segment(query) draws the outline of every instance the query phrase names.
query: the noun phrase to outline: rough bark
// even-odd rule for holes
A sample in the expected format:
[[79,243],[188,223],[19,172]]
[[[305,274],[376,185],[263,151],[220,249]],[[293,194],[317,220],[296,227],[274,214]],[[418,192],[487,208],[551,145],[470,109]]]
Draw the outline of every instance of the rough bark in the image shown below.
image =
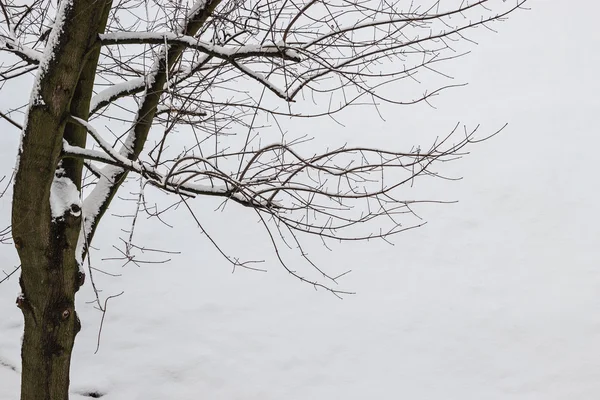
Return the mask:
[[[110,1],[75,0],[61,4],[65,9],[65,23],[54,28],[55,41],[51,43],[53,56],[49,63],[41,66],[38,75],[39,88],[34,88],[38,95],[31,101],[19,156],[19,164],[16,173],[12,207],[12,225],[14,241],[21,261],[21,294],[16,301],[24,314],[25,328],[22,347],[22,367],[21,400],[68,400],[70,361],[74,340],[80,326],[74,307],[75,294],[82,282],[75,253],[81,222],[78,210],[69,210],[61,217],[52,219],[50,203],[50,191],[60,158],[63,138],[78,141],[85,140],[79,132],[65,133],[66,121],[72,107],[77,111],[79,99],[91,95],[91,82],[81,80],[82,76],[93,77],[96,62],[86,62],[94,57],[93,47],[98,33],[105,26],[102,20],[111,5]],[[79,164],[66,165],[65,175],[78,185],[82,168]],[[94,71],[86,70],[90,64],[94,64]]]

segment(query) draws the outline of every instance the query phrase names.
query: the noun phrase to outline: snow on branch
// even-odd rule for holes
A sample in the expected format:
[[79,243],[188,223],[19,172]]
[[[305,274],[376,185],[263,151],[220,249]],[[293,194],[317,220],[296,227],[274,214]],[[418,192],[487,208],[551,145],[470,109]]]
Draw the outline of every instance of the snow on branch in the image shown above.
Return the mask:
[[[83,203],[84,226],[79,245],[82,254],[99,212],[116,180],[125,171],[137,174],[144,182],[163,191],[179,195],[188,208],[187,199],[199,196],[221,197],[254,210],[267,231],[275,248],[277,234],[283,240],[287,236],[301,247],[297,234],[311,235],[324,240],[349,241],[376,239],[388,240],[391,236],[424,225],[412,208],[419,203],[443,203],[443,201],[405,198],[407,185],[412,186],[418,180],[430,178],[452,179],[439,174],[435,169],[435,165],[460,158],[466,154],[465,146],[480,141],[473,138],[478,129],[460,131],[458,123],[448,135],[424,150],[417,147],[406,153],[367,147],[343,147],[307,156],[296,150],[294,144],[276,143],[236,152],[221,152],[206,156],[189,155],[170,159],[157,165],[142,161],[132,161],[122,156],[104,140],[94,127],[85,121],[73,118],[74,122],[81,124],[99,144],[103,151],[81,149],[64,143],[63,154],[109,165],[99,170],[100,177],[95,183],[95,187]],[[339,295],[344,292],[300,275],[280,258],[281,265],[296,278]],[[320,273],[330,281],[336,283],[336,279],[322,271],[302,252],[302,256]],[[239,166],[233,169],[224,167],[237,159]],[[234,265],[246,265],[233,260]]]
[[[129,160],[114,149],[111,145],[107,143],[91,124],[77,117],[69,117],[75,122],[85,127],[89,134],[94,138],[105,153],[76,147],[64,142],[63,147],[63,155],[73,157],[78,157],[112,165],[127,171],[134,172],[148,179],[151,184],[167,191],[191,196],[202,195],[225,196],[245,205],[256,207],[273,207],[273,204],[266,202],[264,196],[244,193],[244,186],[251,187],[253,182],[243,183],[238,181],[219,170],[215,165],[208,160],[197,158],[184,158],[176,161],[171,168],[162,173],[156,167],[148,166],[139,162]],[[190,164],[194,166],[200,164],[207,166],[206,170],[187,169]],[[195,182],[201,177],[207,177],[211,184],[199,184]],[[214,180],[220,181],[221,185],[215,185]]]
[[259,72],[255,71],[243,64],[232,61],[231,60],[231,64],[245,74],[254,80],[260,82],[261,84],[279,97],[287,101],[291,101],[291,97],[287,93],[286,91],[278,87],[273,83],[267,79],[264,75]]
[[[411,207],[420,201],[404,198],[401,189],[420,179],[440,177],[434,169],[435,164],[462,156],[464,146],[473,142],[473,132],[458,132],[458,126],[449,136],[426,149],[401,152],[365,147],[344,147],[307,154],[283,135],[302,136],[278,117],[330,117],[350,107],[371,105],[377,109],[382,102],[405,105],[429,101],[444,89],[458,86],[438,65],[469,52],[470,33],[478,27],[489,29],[511,12],[523,6],[526,0],[451,2],[430,1],[428,7],[407,3],[377,1],[357,2],[310,0],[300,4],[285,2],[266,3],[243,1],[197,0],[184,7],[176,2],[153,3],[153,19],[150,25],[142,18],[126,26],[118,8],[105,33],[98,36],[96,45],[102,48],[89,115],[108,124],[123,123],[120,150],[113,145],[87,121],[73,117],[72,121],[83,126],[100,147],[93,150],[63,144],[63,156],[84,158],[95,174],[87,183],[93,188],[83,203],[84,232],[79,241],[89,243],[96,225],[130,172],[140,177],[142,182],[185,199],[200,195],[217,196],[255,210],[271,236],[289,241],[292,248],[301,248],[294,233],[304,233],[324,239],[346,240],[381,239],[422,224]],[[271,127],[279,128],[283,138],[267,146],[273,139]],[[135,101],[115,103],[129,96]]]
[[[373,231],[361,236],[344,236],[343,232],[364,223],[383,217],[394,220],[394,216],[405,214],[411,205],[422,201],[400,199],[394,194],[398,188],[420,177],[435,176],[432,167],[436,162],[452,160],[465,154],[463,150],[466,145],[474,142],[473,137],[477,129],[467,133],[457,143],[451,144],[450,140],[458,133],[458,124],[445,139],[433,144],[428,151],[415,150],[407,153],[364,147],[344,147],[307,157],[302,156],[290,145],[279,143],[268,145],[246,154],[250,156],[237,173],[221,169],[218,165],[241,153],[220,154],[209,157],[187,156],[171,160],[158,166],[127,159],[110,146],[92,126],[85,121],[72,117],[72,119],[86,128],[105,153],[69,146],[65,143],[64,151],[66,155],[112,164],[109,168],[112,172],[115,166],[142,176],[150,184],[165,191],[189,197],[200,195],[224,197],[245,206],[265,211],[287,227],[293,230],[341,240],[353,240],[389,236],[407,229],[401,222],[395,222],[388,231],[379,232]],[[363,201],[367,207],[359,207],[370,212],[352,216],[357,201]],[[312,219],[305,220],[307,210],[313,215]],[[371,179],[373,175],[381,176],[378,180]],[[399,171],[403,171],[405,176],[396,175]],[[389,174],[397,176],[385,178]]]
[[132,94],[138,93],[144,90],[146,83],[144,78],[136,78],[113,85],[93,96],[90,103],[90,115],[94,114],[103,107],[120,98],[128,96]]
[[[242,90],[236,95],[240,83],[249,78],[288,103],[303,98],[324,93],[344,96],[337,107],[332,100],[330,109],[313,112],[293,112],[289,106],[287,115],[317,116],[333,114],[364,99],[401,104],[411,104],[427,100],[441,90],[459,85],[441,85],[435,89],[427,88],[419,94],[406,95],[407,91],[386,91],[384,95],[380,89],[405,78],[426,85],[422,79],[423,73],[453,78],[437,68],[442,62],[464,55],[469,51],[458,51],[452,46],[459,41],[471,42],[466,33],[479,27],[491,29],[491,24],[502,19],[515,10],[523,7],[526,0],[513,0],[492,6],[492,0],[483,0],[453,4],[433,2],[430,7],[406,5],[404,11],[400,6],[381,3],[379,7],[362,7],[359,3],[328,9],[322,1],[312,0],[300,9],[283,3],[279,12],[268,18],[244,2],[234,6],[222,3],[207,16],[209,1],[197,1],[184,14],[184,20],[178,22],[173,32],[132,32],[121,28],[100,36],[98,41],[104,45],[135,44],[153,44],[161,46],[157,54],[148,50],[141,51],[137,60],[152,67],[136,72],[146,77],[131,79],[108,88],[94,97],[91,108],[92,114],[119,98],[143,92],[146,86],[142,80],[151,83],[158,70],[168,74],[168,82],[162,88],[154,87],[150,91],[169,91],[169,103],[165,108],[201,110],[205,106],[214,104],[230,106],[218,108],[223,113],[213,118],[226,118],[233,108],[242,107],[281,115],[286,113],[277,106],[259,107],[250,99],[238,100],[246,96]],[[199,13],[206,16],[209,26],[198,34],[187,30],[186,25]],[[183,124],[190,124],[182,113],[176,120]],[[115,58],[115,66],[121,62]],[[144,94],[142,104],[147,102]]]
[[273,57],[298,62],[303,61],[298,52],[293,49],[284,46],[264,45],[222,46],[200,40],[196,38],[171,32],[114,32],[99,35],[99,40],[102,45],[150,44],[175,44],[182,45],[209,55],[226,60],[233,60],[251,57]]
[[96,130],[93,126],[86,121],[82,119],[77,117],[71,116],[71,120],[85,127],[88,132],[105,152],[108,156],[114,160],[115,164],[127,169],[137,170],[141,170],[142,166],[138,163],[130,160],[122,155],[117,151],[106,141],[102,137]]
[[0,35],[0,51],[5,51],[14,54],[29,64],[33,64],[35,65],[39,64],[43,57],[43,53],[28,47],[20,43],[14,39],[12,39]]

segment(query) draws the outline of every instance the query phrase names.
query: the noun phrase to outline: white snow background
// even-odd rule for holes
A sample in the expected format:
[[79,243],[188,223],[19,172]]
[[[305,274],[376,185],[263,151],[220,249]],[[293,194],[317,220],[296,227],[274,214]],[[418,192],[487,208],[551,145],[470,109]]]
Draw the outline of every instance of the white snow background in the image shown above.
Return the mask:
[[[567,2],[531,0],[529,12],[517,12],[494,33],[481,29],[470,36],[480,42],[470,55],[448,64],[444,69],[469,86],[445,92],[434,101],[435,110],[425,105],[383,109],[385,123],[371,110],[345,120],[345,129],[325,121],[312,133],[327,142],[327,135],[356,143],[383,140],[391,149],[415,140],[425,145],[460,121],[472,126],[481,122],[486,133],[508,122],[508,128],[495,138],[471,148],[472,155],[441,170],[465,178],[458,182],[430,181],[422,192],[433,198],[461,201],[457,204],[428,206],[420,212],[430,223],[395,238],[393,247],[379,241],[338,246],[331,253],[316,242],[307,249],[324,267],[354,270],[341,281],[343,288],[358,292],[342,300],[294,280],[277,266],[255,215],[242,207],[228,206],[225,212],[213,212],[220,201],[201,198],[192,202],[213,235],[233,254],[249,258],[266,257],[268,274],[238,269],[234,274],[182,209],[169,217],[176,229],[161,229],[160,224],[141,222],[137,243],[183,252],[169,263],[122,267],[100,259],[117,255],[111,247],[122,224],[119,218],[103,220],[92,261],[109,271],[122,274],[118,279],[96,275],[104,296],[126,292],[109,302],[99,353],[94,355],[101,314],[93,309],[90,282],[78,293],[78,308],[83,328],[77,337],[72,366],[72,399],[82,399],[80,393],[98,391],[106,400],[159,399],[287,399],[400,399],[423,400],[565,399],[590,400],[600,398],[600,185],[597,174],[600,121],[600,90],[597,18],[600,6],[594,1]],[[16,275],[0,286],[0,399],[18,399],[19,388],[19,349],[23,318],[14,303],[18,289]],[[0,167],[6,174],[13,168],[19,135],[6,121],[0,121]],[[0,269],[9,272],[18,262],[13,247],[0,247]],[[10,217],[10,198],[0,202],[0,218],[4,224]],[[131,203],[125,203],[112,212],[131,212]],[[2,92],[0,107],[12,100]]]

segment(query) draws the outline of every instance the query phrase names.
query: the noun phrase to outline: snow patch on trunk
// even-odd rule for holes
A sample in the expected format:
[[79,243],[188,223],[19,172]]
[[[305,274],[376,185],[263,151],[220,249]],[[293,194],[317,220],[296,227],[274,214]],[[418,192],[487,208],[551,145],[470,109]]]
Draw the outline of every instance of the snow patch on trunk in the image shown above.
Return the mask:
[[51,186],[50,195],[50,200],[51,212],[53,220],[64,217],[67,212],[71,213],[74,216],[81,216],[81,202],[80,193],[76,186],[71,179],[64,175],[64,170],[60,168],[57,170]]

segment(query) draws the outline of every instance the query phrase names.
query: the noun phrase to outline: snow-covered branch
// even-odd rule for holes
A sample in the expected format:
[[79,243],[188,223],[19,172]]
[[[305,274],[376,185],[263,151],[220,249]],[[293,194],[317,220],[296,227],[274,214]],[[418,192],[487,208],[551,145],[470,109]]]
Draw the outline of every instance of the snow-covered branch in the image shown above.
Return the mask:
[[[92,238],[96,226],[129,173],[140,176],[143,183],[186,198],[200,195],[221,197],[253,209],[268,221],[274,221],[278,230],[301,233],[342,240],[384,238],[414,226],[399,221],[412,214],[413,200],[402,198],[401,186],[420,178],[438,176],[432,169],[438,161],[447,161],[463,154],[462,148],[473,141],[469,132],[454,145],[444,139],[425,151],[396,152],[369,147],[345,147],[305,156],[293,143],[285,142],[264,146],[263,126],[279,124],[279,117],[329,116],[357,104],[388,102],[405,105],[428,100],[450,85],[428,86],[427,74],[450,77],[436,69],[439,62],[463,55],[451,47],[472,28],[491,24],[522,5],[525,0],[512,0],[492,9],[488,0],[451,5],[434,2],[430,8],[382,3],[367,7],[362,3],[347,3],[334,7],[319,0],[299,4],[283,3],[274,9],[258,9],[254,3],[198,0],[189,9],[156,6],[161,17],[153,24],[124,25],[116,19],[111,21],[106,34],[97,35],[96,49],[102,53],[89,110],[95,121],[119,121],[125,124],[117,149],[84,118],[70,120],[82,126],[100,147],[92,150],[64,143],[63,156],[85,159],[95,175],[85,182],[91,190],[83,204],[82,255]],[[379,90],[405,78],[419,88],[417,93],[406,90]],[[298,105],[271,101],[269,92],[288,103],[313,98]],[[387,229],[381,228],[383,220],[388,222]],[[281,126],[282,135],[290,128]],[[134,101],[116,102],[128,97]]]
[[153,44],[159,45],[166,44],[170,45],[175,44],[185,46],[224,60],[233,60],[251,57],[281,58],[290,61],[301,62],[302,59],[297,51],[282,44],[281,46],[267,45],[254,45],[250,44],[241,46],[221,46],[189,36],[168,32],[161,33],[157,32],[116,32],[112,33],[104,34],[99,35],[99,40],[102,45]]
[[146,85],[144,78],[136,78],[113,85],[103,90],[94,96],[92,98],[90,104],[90,115],[95,113],[107,105],[120,98],[128,96],[143,91]]
[[77,117],[71,116],[71,120],[85,127],[88,132],[94,139],[98,144],[116,163],[124,168],[139,171],[141,171],[142,168],[140,164],[127,158],[114,149],[107,141],[103,139],[93,126],[86,121],[82,119]]
[[[64,152],[68,155],[110,164],[100,172],[102,176],[92,194],[103,188],[124,171],[134,172],[144,178],[148,183],[165,191],[191,197],[199,195],[224,197],[247,207],[264,210],[290,229],[333,238],[350,240],[356,236],[345,236],[341,233],[359,223],[371,222],[378,218],[406,212],[406,208],[421,201],[399,199],[395,194],[398,188],[421,177],[438,175],[431,171],[435,163],[455,159],[464,154],[463,148],[474,141],[473,137],[477,128],[468,133],[457,143],[451,144],[450,140],[458,130],[458,124],[447,137],[435,144],[427,151],[400,152],[366,147],[343,147],[304,158],[290,145],[279,143],[268,145],[248,153],[249,157],[238,173],[228,172],[217,165],[229,158],[239,156],[239,153],[215,155],[208,157],[188,156],[168,161],[159,166],[127,159],[114,150],[88,122],[72,119],[85,127],[106,153],[65,145]],[[356,202],[365,202],[370,212],[352,216]],[[404,171],[405,176],[385,184],[385,177],[393,171]],[[295,213],[303,215],[307,209],[314,215],[314,220],[310,223],[301,218],[296,220]],[[84,215],[91,213],[87,208],[96,205],[96,201],[89,203],[87,197],[84,203]],[[381,236],[406,229],[403,225],[399,224]],[[381,176],[381,181],[374,181],[369,178],[374,174]],[[377,232],[369,232],[365,237],[378,237]]]
[[5,51],[14,54],[20,58],[24,61],[30,64],[39,64],[44,54],[36,50],[30,48],[20,43],[13,39],[4,36],[0,36],[0,51]]
[[259,72],[254,71],[250,68],[244,64],[231,61],[231,64],[243,73],[252,79],[259,82],[263,85],[273,93],[279,97],[289,102],[291,99],[286,91],[278,87],[273,83],[267,79],[264,75]]
[[[71,120],[85,127],[88,132],[97,142],[104,152],[80,148],[63,142],[63,155],[71,157],[77,157],[102,163],[109,164],[108,170],[114,175],[118,168],[135,173],[147,179],[149,183],[164,190],[189,196],[202,195],[220,196],[229,198],[246,206],[259,207],[273,207],[274,205],[266,201],[264,197],[255,193],[245,193],[255,183],[251,180],[245,183],[237,181],[232,177],[221,171],[209,161],[204,159],[191,159],[177,160],[172,167],[161,173],[156,167],[148,166],[136,161],[131,161],[120,154],[105,141],[92,125],[86,121],[71,116]],[[207,177],[210,181],[219,180],[224,183],[220,185],[196,183],[197,178]],[[193,166],[202,163],[211,167],[210,169],[186,170],[191,161]],[[88,208],[84,202],[84,209]]]

